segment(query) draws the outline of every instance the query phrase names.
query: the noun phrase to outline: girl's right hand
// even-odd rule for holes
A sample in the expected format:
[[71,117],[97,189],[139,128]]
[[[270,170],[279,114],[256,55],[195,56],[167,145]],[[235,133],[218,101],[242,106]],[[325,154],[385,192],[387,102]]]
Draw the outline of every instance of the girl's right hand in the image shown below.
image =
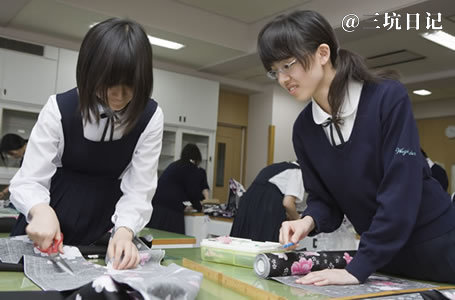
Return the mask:
[[[42,203],[34,206],[30,209],[29,214],[29,219],[30,221],[26,228],[26,232],[29,238],[41,249],[48,249],[53,243],[55,239],[61,239],[61,234],[59,222],[54,210],[46,203]],[[60,243],[58,251],[63,254],[63,243]]]
[[287,221],[283,222],[280,231],[280,236],[279,240],[281,244],[295,243],[295,244],[287,249],[293,249],[297,247],[298,242],[304,238],[315,228],[315,224],[313,218],[310,216],[306,216],[303,218],[298,220],[292,221]]

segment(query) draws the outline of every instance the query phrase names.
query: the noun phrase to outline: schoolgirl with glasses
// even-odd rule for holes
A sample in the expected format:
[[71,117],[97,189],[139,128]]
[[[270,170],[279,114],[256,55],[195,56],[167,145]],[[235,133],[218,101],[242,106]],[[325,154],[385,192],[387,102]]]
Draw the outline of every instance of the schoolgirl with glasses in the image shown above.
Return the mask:
[[334,32],[327,20],[315,11],[297,11],[289,14],[278,16],[264,27],[258,35],[258,48],[260,57],[269,77],[275,80],[297,100],[310,102],[297,118],[293,128],[293,145],[301,167],[305,189],[309,194],[307,202],[308,206],[300,220],[284,222],[280,230],[280,243],[297,243],[303,238],[323,232],[331,232],[339,227],[345,214],[361,237],[357,253],[345,269],[330,269],[310,273],[297,281],[303,284],[327,285],[332,284],[362,284],[373,272],[380,271],[418,279],[455,283],[455,208],[449,200],[449,196],[431,176],[431,172],[420,150],[419,137],[408,94],[403,84],[384,75],[373,74],[368,70],[360,56],[340,47]]

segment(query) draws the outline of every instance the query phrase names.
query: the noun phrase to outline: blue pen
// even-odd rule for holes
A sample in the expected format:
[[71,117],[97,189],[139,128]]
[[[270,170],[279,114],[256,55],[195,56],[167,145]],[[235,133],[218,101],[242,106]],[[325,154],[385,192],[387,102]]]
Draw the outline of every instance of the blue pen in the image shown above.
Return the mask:
[[285,249],[294,245],[296,244],[292,242],[290,242],[288,243],[283,245],[282,247]]

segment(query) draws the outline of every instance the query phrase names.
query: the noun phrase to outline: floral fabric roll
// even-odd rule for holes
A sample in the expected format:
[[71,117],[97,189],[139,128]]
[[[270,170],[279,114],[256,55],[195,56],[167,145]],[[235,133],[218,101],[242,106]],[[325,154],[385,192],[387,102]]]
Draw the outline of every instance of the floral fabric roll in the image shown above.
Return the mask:
[[277,253],[265,253],[257,255],[254,265],[254,269],[257,275],[263,278],[294,275],[304,275],[312,271],[327,269],[338,268],[343,269],[352,259],[356,252],[357,251],[321,251],[317,252],[297,251],[291,251],[293,252]]

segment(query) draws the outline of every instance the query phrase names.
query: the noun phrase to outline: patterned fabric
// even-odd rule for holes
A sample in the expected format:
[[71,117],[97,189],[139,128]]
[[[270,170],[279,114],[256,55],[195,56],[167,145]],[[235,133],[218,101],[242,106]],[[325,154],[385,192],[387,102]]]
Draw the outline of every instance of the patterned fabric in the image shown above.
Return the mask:
[[254,269],[257,275],[264,278],[280,276],[297,275],[304,275],[312,271],[316,271],[326,269],[338,268],[343,269],[352,259],[356,252],[357,251],[322,251],[318,252],[296,251],[280,253],[265,253],[257,255],[254,265]]

